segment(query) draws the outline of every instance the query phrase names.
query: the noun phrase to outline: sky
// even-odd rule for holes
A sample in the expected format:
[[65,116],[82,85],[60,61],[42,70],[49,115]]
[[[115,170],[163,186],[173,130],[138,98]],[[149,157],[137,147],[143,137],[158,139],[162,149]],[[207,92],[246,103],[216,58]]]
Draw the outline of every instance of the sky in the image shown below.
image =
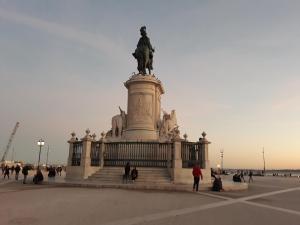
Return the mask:
[[[83,137],[87,127],[99,137],[101,132],[110,130],[111,117],[119,113],[118,106],[127,109],[127,91],[123,84],[136,70],[136,62],[132,55],[138,41],[140,27],[146,25],[148,35],[155,50],[153,72],[162,82],[166,92],[162,97],[162,108],[168,112],[175,108],[181,134],[187,133],[189,141],[197,141],[203,131],[207,132],[207,138],[212,142],[209,148],[209,158],[213,167],[220,163],[220,151],[224,150],[224,168],[263,168],[262,152],[264,148],[267,169],[284,168],[300,168],[300,65],[299,61],[300,49],[300,2],[271,0],[233,1],[133,1],[26,0],[0,0],[0,155],[2,155],[15,123],[19,120],[20,126],[12,144],[15,159],[36,163],[39,149],[36,143],[42,137],[47,145],[42,150],[42,162],[46,161],[46,151],[49,144],[49,163],[66,163],[68,152],[67,141],[74,130],[79,138]],[[8,155],[8,159],[12,158],[12,150]]]

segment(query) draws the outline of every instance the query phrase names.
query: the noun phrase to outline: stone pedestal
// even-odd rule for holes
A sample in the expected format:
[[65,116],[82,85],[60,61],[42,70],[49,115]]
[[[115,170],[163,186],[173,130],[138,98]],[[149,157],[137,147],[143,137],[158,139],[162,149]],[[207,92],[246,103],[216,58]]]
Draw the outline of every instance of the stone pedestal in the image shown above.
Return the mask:
[[159,80],[153,75],[148,75],[134,74],[129,80],[124,83],[125,86],[128,90],[127,119],[127,123],[125,133],[124,131],[123,139],[127,140],[138,141],[158,140],[158,132],[157,127],[160,120],[161,102],[161,96],[164,92],[163,86]]

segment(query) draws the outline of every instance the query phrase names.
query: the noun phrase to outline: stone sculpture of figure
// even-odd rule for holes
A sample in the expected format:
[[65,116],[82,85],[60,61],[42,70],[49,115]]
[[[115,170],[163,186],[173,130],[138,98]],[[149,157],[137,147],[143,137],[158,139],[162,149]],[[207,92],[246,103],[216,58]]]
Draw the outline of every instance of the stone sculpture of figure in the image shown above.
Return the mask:
[[120,114],[113,117],[112,118],[112,137],[115,138],[121,138],[122,136],[123,131],[126,127],[126,115],[125,111],[123,111],[119,106]]
[[172,109],[171,114],[166,113],[168,112],[163,111],[163,118],[160,124],[160,137],[168,137],[179,136],[179,132],[177,122],[176,113],[174,109],[173,111]]
[[150,41],[149,37],[147,37],[146,28],[145,26],[144,26],[140,28],[140,33],[142,37],[140,38],[135,51],[132,55],[136,58],[138,63],[138,67],[137,68],[140,74],[146,75],[146,69],[148,69],[150,75],[153,68],[152,65],[153,61],[153,57],[154,49],[151,44]]

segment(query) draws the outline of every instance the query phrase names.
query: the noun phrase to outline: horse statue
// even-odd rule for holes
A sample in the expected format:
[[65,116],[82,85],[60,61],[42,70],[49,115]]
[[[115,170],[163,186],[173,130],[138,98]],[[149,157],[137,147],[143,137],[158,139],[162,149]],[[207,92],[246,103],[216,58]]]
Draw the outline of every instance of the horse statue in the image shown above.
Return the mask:
[[126,127],[126,115],[125,111],[122,110],[119,105],[120,114],[112,117],[112,138],[116,138],[117,137],[121,138],[122,136],[123,131]]
[[148,69],[150,75],[153,68],[152,66],[153,62],[153,55],[154,51],[155,51],[150,42],[150,40],[148,36],[147,38],[146,27],[144,26],[140,28],[140,33],[142,37],[140,38],[135,51],[135,52],[131,54],[136,58],[138,63],[138,67],[137,68],[140,74],[144,75],[148,74],[146,73],[146,69]]

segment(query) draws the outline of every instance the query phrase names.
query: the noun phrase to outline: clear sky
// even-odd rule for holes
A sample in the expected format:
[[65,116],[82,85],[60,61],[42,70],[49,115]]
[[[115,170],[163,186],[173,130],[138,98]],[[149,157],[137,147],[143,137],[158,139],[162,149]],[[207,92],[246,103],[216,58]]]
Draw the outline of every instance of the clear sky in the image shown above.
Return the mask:
[[[154,73],[163,82],[166,92],[162,99],[162,107],[168,111],[176,109],[178,123],[182,134],[186,132],[189,140],[196,141],[201,135],[202,131],[206,131],[208,139],[212,142],[210,146],[210,159],[213,167],[220,162],[220,150],[224,149],[224,167],[262,168],[262,147],[265,151],[267,168],[300,168],[300,65],[299,61],[300,49],[300,1],[259,0],[245,1],[92,1],[0,0],[0,148],[4,149],[15,123],[20,120],[20,126],[13,142],[16,158],[36,163],[38,154],[37,141],[41,136],[50,147],[50,163],[63,163],[67,161],[68,147],[67,142],[72,131],[76,131],[77,136],[82,137],[86,128],[100,136],[100,132],[109,130],[112,116],[118,113],[118,105],[126,109],[127,93],[123,83],[136,69],[136,62],[132,55],[139,38],[139,28],[146,24],[148,34],[156,50],[154,58]],[[46,151],[44,147],[42,158],[45,162]]]

